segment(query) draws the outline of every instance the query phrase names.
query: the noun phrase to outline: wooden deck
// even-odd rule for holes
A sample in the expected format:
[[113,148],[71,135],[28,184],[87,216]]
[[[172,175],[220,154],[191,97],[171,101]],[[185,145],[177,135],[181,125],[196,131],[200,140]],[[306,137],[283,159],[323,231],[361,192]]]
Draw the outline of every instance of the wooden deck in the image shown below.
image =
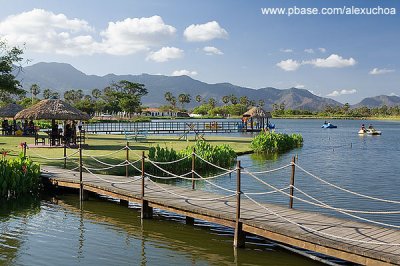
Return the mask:
[[[365,265],[400,265],[400,245],[375,245],[367,242],[400,243],[400,230],[392,229],[354,221],[332,217],[312,212],[292,209],[272,204],[262,204],[267,208],[301,225],[323,233],[345,238],[355,239],[363,242],[353,242],[322,236],[314,232],[306,230],[300,227],[268,213],[265,209],[261,209],[251,201],[243,198],[241,202],[241,220],[244,231],[276,241],[357,263]],[[161,209],[196,219],[200,219],[229,227],[235,228],[236,197],[211,201],[200,201],[184,199],[166,192],[163,188],[179,195],[195,198],[216,198],[222,196],[207,192],[163,184],[156,185],[147,180],[145,184],[145,195],[144,199],[148,201],[149,207]],[[118,176],[101,175],[104,179],[111,180],[116,183],[106,182],[84,172],[83,177],[85,190],[126,201],[141,203],[141,180],[126,184],[117,184],[128,180],[124,177]],[[42,166],[42,177],[58,187],[79,188],[79,172],[55,174],[62,169],[46,166]]]

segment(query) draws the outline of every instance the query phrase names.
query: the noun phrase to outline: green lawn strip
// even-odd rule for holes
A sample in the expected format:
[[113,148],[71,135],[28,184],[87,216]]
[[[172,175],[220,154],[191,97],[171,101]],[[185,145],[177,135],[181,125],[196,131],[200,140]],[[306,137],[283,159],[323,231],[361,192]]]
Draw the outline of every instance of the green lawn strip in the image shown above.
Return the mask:
[[[108,156],[104,156],[118,150],[122,149],[127,143],[123,135],[87,135],[86,146],[83,151],[84,155],[91,155],[89,156],[84,156],[84,165],[94,168],[106,168],[107,166],[95,161],[91,156],[106,163],[115,165],[120,163],[125,160],[127,151],[123,150]],[[194,136],[189,136],[188,141],[184,140],[179,140],[177,136],[167,136],[153,135],[141,142],[129,141],[130,153],[129,151],[130,160],[134,161],[141,158],[140,157],[143,150],[147,155],[149,147],[156,147],[156,146],[172,148],[178,152],[195,143]],[[62,167],[65,161],[61,160],[51,160],[40,157],[55,158],[62,158],[64,152],[62,147],[56,148],[28,148],[27,155],[31,157],[33,161],[45,165],[49,165]],[[205,136],[207,142],[214,145],[228,144],[238,154],[252,153],[250,146],[251,138],[220,136]],[[28,146],[34,144],[34,138],[25,136],[21,137],[0,136],[0,150],[4,149],[10,153],[6,156],[17,156],[22,150],[19,143],[27,142]],[[78,166],[78,160],[79,156],[76,149],[67,149],[67,155],[75,154],[71,158],[67,160],[67,169],[71,169]],[[125,167],[118,167],[110,171],[98,171],[95,173],[121,174],[125,174]]]

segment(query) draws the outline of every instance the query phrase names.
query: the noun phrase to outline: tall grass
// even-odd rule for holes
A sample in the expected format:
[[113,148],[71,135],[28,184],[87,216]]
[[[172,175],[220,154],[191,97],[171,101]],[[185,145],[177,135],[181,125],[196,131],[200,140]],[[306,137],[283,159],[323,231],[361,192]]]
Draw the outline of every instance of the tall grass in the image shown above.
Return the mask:
[[262,132],[254,138],[251,143],[251,148],[256,152],[264,152],[268,153],[285,152],[294,148],[301,147],[303,143],[303,137],[299,134],[292,134],[290,135],[281,133],[269,132]]

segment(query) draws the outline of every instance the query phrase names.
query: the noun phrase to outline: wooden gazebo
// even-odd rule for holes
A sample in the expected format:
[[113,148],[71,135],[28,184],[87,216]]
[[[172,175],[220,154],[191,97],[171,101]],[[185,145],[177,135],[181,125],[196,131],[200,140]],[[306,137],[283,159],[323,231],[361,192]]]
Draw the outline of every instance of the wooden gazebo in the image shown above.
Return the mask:
[[15,115],[19,112],[23,110],[23,107],[15,103],[11,103],[6,105],[1,108],[0,109],[0,117],[3,118],[14,118]]
[[[51,138],[51,145],[55,145],[56,139],[60,137],[57,126],[55,122],[57,120],[64,120],[62,121],[71,120],[77,120],[81,121],[90,119],[89,115],[73,107],[69,104],[59,99],[47,99],[43,100],[27,109],[21,111],[15,115],[15,119],[21,119],[44,120],[52,120],[52,131],[50,136]],[[65,127],[64,130],[65,133]]]
[[242,120],[244,124],[244,130],[250,132],[255,132],[260,131],[265,128],[268,124],[269,122],[269,118],[273,118],[272,117],[271,113],[264,110],[263,108],[259,107],[253,107],[242,115]]

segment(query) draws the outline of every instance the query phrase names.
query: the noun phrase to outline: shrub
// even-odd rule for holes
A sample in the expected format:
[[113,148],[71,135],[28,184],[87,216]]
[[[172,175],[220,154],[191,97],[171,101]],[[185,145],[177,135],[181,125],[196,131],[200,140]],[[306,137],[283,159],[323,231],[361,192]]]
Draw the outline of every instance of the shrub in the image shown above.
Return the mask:
[[22,154],[18,157],[13,159],[6,159],[7,152],[3,150],[2,153],[2,157],[0,160],[0,198],[16,198],[21,195],[31,193],[37,192],[39,189],[41,184],[40,179],[40,168],[38,164],[32,162],[32,160],[26,157],[23,157]]
[[303,143],[303,137],[299,134],[291,134],[291,135],[279,133],[271,132],[262,132],[254,138],[251,143],[251,147],[254,151],[259,152],[265,152],[269,153],[280,152],[284,152],[294,148],[301,147]]

